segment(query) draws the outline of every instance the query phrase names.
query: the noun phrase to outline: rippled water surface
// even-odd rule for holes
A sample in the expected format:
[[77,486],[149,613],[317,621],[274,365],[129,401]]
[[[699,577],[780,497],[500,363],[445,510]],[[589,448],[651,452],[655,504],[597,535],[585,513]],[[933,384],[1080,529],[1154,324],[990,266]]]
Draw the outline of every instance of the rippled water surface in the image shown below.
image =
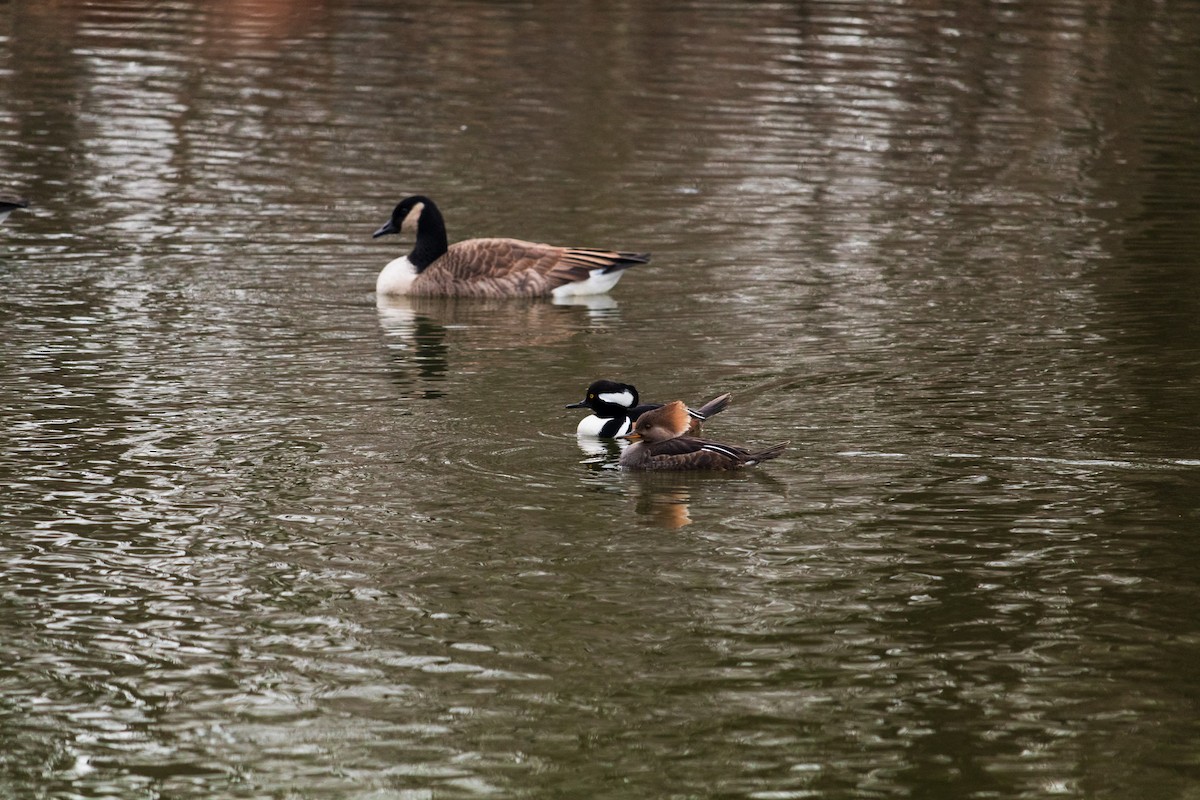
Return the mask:
[[[28,798],[466,798],[470,797],[1195,798],[1200,785],[1200,7],[1188,2],[534,3],[255,0],[68,1],[0,4],[0,190],[31,198],[0,230],[0,796]],[[654,252],[610,296],[588,304],[376,300],[374,275],[407,241],[369,238],[400,197],[417,191],[440,202],[453,239],[492,235]],[[612,469],[616,449],[575,441],[572,403],[599,376],[633,381],[648,399],[734,397],[707,434],[737,444],[792,443],[785,457],[742,475],[635,475]]]

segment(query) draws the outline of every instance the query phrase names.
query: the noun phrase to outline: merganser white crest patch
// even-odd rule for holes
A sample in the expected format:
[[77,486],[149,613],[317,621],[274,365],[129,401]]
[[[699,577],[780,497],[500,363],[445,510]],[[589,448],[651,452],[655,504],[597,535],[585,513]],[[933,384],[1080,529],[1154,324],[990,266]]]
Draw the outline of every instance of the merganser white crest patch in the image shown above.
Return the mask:
[[617,404],[627,408],[632,406],[634,399],[632,394],[629,390],[625,390],[619,393],[602,393],[598,395],[599,399],[607,403]]

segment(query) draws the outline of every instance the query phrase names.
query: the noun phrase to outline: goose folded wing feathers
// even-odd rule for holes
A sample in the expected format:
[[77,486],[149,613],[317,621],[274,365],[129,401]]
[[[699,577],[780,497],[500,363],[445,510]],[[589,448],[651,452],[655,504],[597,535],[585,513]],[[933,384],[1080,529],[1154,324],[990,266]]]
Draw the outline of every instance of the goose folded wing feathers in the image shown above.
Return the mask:
[[527,296],[545,294],[563,284],[587,278],[588,270],[565,260],[566,248],[512,239],[472,239],[454,244],[423,273],[423,281],[429,289],[437,293],[448,292],[455,288],[473,286],[482,294]]

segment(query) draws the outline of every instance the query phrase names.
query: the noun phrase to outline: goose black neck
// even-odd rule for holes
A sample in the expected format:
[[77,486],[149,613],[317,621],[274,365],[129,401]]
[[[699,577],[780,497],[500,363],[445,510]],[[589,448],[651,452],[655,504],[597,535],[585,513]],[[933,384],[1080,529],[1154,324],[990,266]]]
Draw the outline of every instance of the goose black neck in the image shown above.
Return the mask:
[[408,258],[418,273],[422,271],[437,259],[447,252],[448,242],[443,216],[431,200],[425,199],[418,221],[414,246]]

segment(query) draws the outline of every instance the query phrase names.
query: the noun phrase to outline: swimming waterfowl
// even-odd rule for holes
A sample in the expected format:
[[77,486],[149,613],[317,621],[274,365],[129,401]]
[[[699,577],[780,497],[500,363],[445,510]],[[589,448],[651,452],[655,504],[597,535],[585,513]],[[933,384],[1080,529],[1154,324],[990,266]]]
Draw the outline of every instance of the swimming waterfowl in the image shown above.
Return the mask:
[[685,405],[680,401],[675,401],[658,409],[644,413],[638,418],[633,431],[623,436],[634,443],[624,450],[618,463],[622,468],[643,470],[732,470],[750,466],[778,457],[789,443],[784,442],[756,452],[735,446],[722,444],[688,436],[689,418]]
[[29,203],[25,200],[8,196],[0,196],[0,223],[7,219],[8,215],[14,210],[28,208]]
[[614,286],[627,268],[649,262],[650,254],[583,248],[562,247],[507,238],[470,239],[449,245],[442,213],[428,197],[418,195],[405,198],[396,206],[389,220],[373,234],[373,238],[415,229],[415,242],[411,253],[388,263],[378,276],[376,290],[379,295],[430,295],[484,297],[532,297],[552,295],[557,298],[605,293]]
[[[596,380],[587,389],[584,400],[567,405],[566,409],[587,408],[592,410],[592,414],[580,420],[577,427],[576,435],[605,438],[618,437],[631,431],[634,423],[642,414],[663,407],[662,403],[649,403],[639,404],[638,390],[632,385],[610,380]],[[686,408],[690,421],[689,434],[696,434],[703,422],[726,408],[730,400],[730,395],[726,393],[712,399],[697,409]]]

